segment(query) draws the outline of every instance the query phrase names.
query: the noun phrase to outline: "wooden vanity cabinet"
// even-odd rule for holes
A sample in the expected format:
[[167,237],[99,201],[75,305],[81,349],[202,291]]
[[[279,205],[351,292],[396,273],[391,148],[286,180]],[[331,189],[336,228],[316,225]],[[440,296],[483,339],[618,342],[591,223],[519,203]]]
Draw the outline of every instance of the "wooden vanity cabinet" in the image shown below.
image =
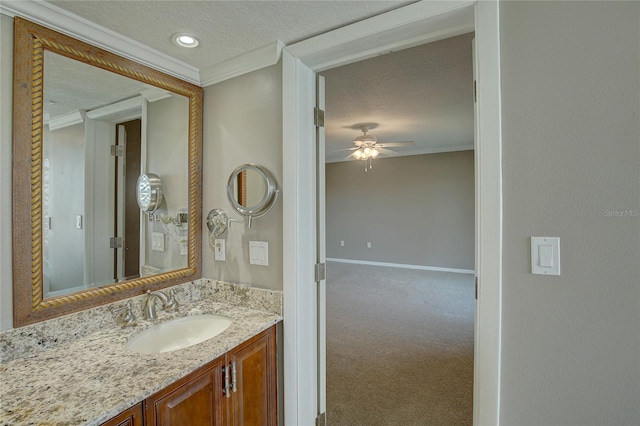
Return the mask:
[[165,426],[178,425],[201,426],[226,425],[226,411],[223,405],[223,382],[222,373],[225,357],[223,356],[213,361],[185,377],[177,381],[145,400],[145,425],[150,426]]
[[122,412],[116,416],[101,425],[102,426],[144,426],[143,417],[143,403],[139,403],[134,406]]
[[[138,405],[103,424],[102,426],[189,426],[277,426],[277,376],[276,327],[273,326],[233,349],[227,353],[154,394]],[[140,414],[127,424],[124,414],[136,408]],[[142,406],[144,406],[144,422],[142,422]]]
[[228,405],[229,425],[237,426],[246,425],[277,426],[277,360],[275,338],[276,340],[275,326],[227,353],[227,365],[232,367],[232,384],[235,383],[229,392]]

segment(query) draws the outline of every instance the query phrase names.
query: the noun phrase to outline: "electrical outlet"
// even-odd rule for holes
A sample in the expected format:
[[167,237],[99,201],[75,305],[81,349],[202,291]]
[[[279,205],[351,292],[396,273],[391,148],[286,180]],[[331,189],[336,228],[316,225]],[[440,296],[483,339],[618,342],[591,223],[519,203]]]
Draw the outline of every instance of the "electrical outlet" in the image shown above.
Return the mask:
[[341,240],[340,242],[340,246],[343,247],[345,246],[345,244],[344,240]]
[[372,246],[372,243],[371,242],[367,242],[367,247],[369,250]]
[[188,255],[188,242],[185,241],[181,241],[180,244],[180,254],[184,256]]
[[226,240],[224,239],[215,239],[214,246],[214,260],[221,261],[225,261],[226,255]]

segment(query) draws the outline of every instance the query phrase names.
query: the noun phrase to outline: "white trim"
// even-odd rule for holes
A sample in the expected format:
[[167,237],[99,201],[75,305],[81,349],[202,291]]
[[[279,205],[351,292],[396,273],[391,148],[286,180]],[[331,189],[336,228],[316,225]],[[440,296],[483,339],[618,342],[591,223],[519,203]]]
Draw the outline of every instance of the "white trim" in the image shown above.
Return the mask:
[[[324,126],[316,126],[316,155],[315,159],[316,177],[316,242],[316,263],[321,264],[326,262],[326,180],[325,147],[326,135]],[[318,371],[317,375],[318,385],[318,403],[317,414],[326,413],[326,292],[326,277],[316,282],[317,290],[317,327]],[[316,75],[316,107],[322,111],[326,110],[325,81],[324,76]]]
[[76,110],[47,120],[45,116],[46,125],[47,123],[50,131],[61,129],[70,126],[84,122],[85,115],[85,111],[80,110]]
[[[426,148],[413,150],[393,151],[393,154],[381,154],[378,159],[397,157],[420,155],[443,153],[474,150],[474,146],[472,143],[468,145],[461,145],[448,147],[430,148]],[[352,156],[345,158],[342,156],[339,158],[327,158],[325,163],[332,163],[350,161],[358,161]]]
[[473,1],[449,0],[451,1],[420,1],[397,9],[288,46],[289,51],[317,72],[370,58],[381,54],[408,48],[429,42],[473,31],[474,26]]
[[19,16],[108,51],[195,84],[199,84],[200,74],[197,68],[183,62],[152,48],[92,22],[53,5],[42,1],[7,1],[3,0],[0,4],[0,13],[13,17]]
[[137,97],[117,102],[101,107],[86,112],[86,118],[96,120],[107,121],[113,123],[127,121],[134,119],[140,118],[142,113],[142,96],[137,96]]
[[[474,392],[474,425],[500,425],[500,382],[502,251],[502,177],[501,162],[499,5],[497,0],[456,3],[469,6],[475,18],[478,70],[479,145],[476,154],[479,159],[475,177],[480,181],[478,199],[479,247],[482,252],[477,267],[480,284],[477,307]],[[412,24],[398,20],[398,15],[392,12],[378,16],[382,24],[366,33],[362,30],[352,32],[353,25],[304,41],[305,49],[299,50],[302,44],[292,45],[287,51],[300,58],[316,72],[323,63],[340,63],[343,59],[353,61],[358,48],[366,50],[377,44],[384,45],[386,36],[399,46],[402,40],[403,25],[409,28],[406,35],[408,44],[416,37]],[[286,293],[304,288],[307,281],[288,282],[292,277],[287,270],[304,265],[294,249],[305,242],[299,221],[313,204],[310,200],[307,206],[303,200],[296,200],[296,206],[300,211],[289,211],[285,205],[284,223],[296,225],[285,227],[283,248],[284,270],[285,323],[295,322],[288,327],[308,328],[306,314],[287,304],[294,302],[297,295]],[[420,22],[423,33],[431,33],[435,24],[440,33],[454,35],[458,24],[450,22],[447,18],[455,19],[459,16],[444,4],[453,2],[418,2],[427,10],[431,4],[433,13],[425,17],[416,12],[414,18]],[[287,97],[295,99],[298,90],[305,90],[298,81],[288,80],[291,75],[283,65],[283,132],[291,137],[296,135],[293,131],[311,119],[292,107]],[[288,165],[290,157],[284,157],[284,169],[290,171],[283,176],[283,186],[290,188],[288,197],[305,197],[309,187],[304,184],[304,172],[297,161],[293,170]],[[293,393],[298,390],[317,386],[312,380],[306,382],[299,377],[288,378],[285,370],[285,414],[298,412],[303,403]],[[302,332],[298,329],[295,335],[285,333],[285,347],[301,345],[297,338]],[[298,358],[285,360],[285,364],[304,360],[299,353],[291,353]],[[287,417],[285,424],[314,424],[295,421],[295,417]],[[286,153],[294,146],[286,138],[282,149]],[[397,10],[416,10],[410,5]],[[393,34],[381,28],[394,28]],[[289,368],[300,370],[301,364]],[[340,45],[349,47],[341,50]]]
[[502,292],[502,157],[500,64],[499,1],[479,1],[476,5],[476,29],[477,117],[476,178],[478,190],[477,213],[478,224],[476,249],[477,253],[478,298],[476,304],[476,318],[474,376],[474,425],[487,424],[500,425],[501,325]]
[[283,253],[286,260],[283,264],[283,321],[284,407],[284,425],[314,425],[317,412],[317,327],[316,287],[314,281],[314,270],[316,245],[315,184],[315,130],[311,119],[315,102],[315,74],[285,49],[283,53],[282,77],[283,85],[283,176],[282,180],[283,204],[283,234]]
[[358,260],[349,259],[331,258],[325,259],[330,262],[346,263],[351,264],[358,264],[376,266],[393,267],[398,268],[418,270],[425,270],[443,272],[448,272],[464,274],[475,274],[475,270],[463,269],[449,268],[429,266],[421,265],[405,264]]
[[201,70],[201,84],[203,88],[247,73],[276,64],[280,60],[285,44],[278,40],[262,47]]
[[139,91],[140,95],[148,102],[155,102],[172,96],[172,93],[166,90],[155,87],[148,87]]

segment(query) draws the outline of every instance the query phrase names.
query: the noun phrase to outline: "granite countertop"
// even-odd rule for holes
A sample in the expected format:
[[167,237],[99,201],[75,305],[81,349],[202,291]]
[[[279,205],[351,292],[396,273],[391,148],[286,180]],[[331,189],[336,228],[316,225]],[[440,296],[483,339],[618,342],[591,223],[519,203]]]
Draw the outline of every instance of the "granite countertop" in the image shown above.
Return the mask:
[[0,365],[0,424],[5,425],[98,425],[130,407],[280,321],[280,313],[264,311],[209,297],[179,305],[178,312],[168,313],[158,309],[158,322],[177,317],[207,313],[213,313],[229,317],[233,322],[224,332],[206,341],[184,349],[158,354],[140,354],[129,351],[124,345],[133,336],[152,325],[149,321],[138,320],[135,325],[127,327],[114,326],[34,353],[27,356],[7,361]]

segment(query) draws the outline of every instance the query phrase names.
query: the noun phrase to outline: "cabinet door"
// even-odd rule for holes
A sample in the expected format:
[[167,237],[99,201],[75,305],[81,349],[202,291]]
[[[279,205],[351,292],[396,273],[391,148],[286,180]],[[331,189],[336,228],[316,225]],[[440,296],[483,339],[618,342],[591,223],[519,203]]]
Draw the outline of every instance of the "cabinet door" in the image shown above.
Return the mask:
[[197,371],[176,382],[152,396],[145,401],[146,424],[156,426],[205,426],[224,425],[226,420],[225,411],[222,399],[222,373],[223,357],[219,359]]
[[232,384],[229,410],[230,424],[238,426],[263,425],[277,426],[277,383],[276,344],[275,326],[253,338],[229,352],[227,356],[227,365],[232,365]]
[[122,412],[116,416],[101,425],[102,426],[143,426],[143,414],[142,403],[140,403]]

